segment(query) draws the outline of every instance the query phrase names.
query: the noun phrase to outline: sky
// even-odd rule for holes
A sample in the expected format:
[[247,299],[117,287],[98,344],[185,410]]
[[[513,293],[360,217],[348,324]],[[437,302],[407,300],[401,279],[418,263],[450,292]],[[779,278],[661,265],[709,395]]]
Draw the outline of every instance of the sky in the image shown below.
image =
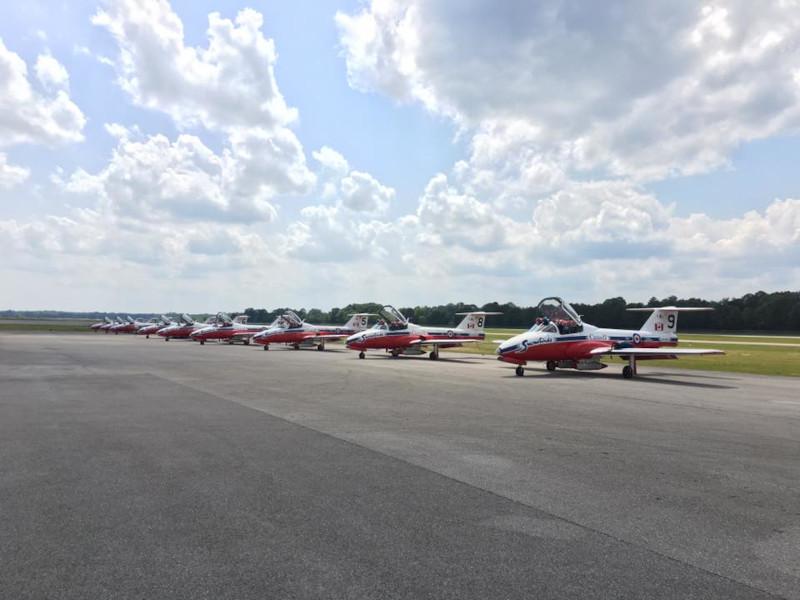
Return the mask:
[[0,8],[0,272],[0,309],[215,312],[253,307],[323,308],[370,301],[406,306],[498,301],[530,306],[553,294],[578,303],[620,296],[632,302],[673,295],[717,300],[757,291],[798,290],[800,283],[800,3],[794,0],[694,2],[530,0],[317,0],[242,2],[127,0],[47,2],[32,0]]

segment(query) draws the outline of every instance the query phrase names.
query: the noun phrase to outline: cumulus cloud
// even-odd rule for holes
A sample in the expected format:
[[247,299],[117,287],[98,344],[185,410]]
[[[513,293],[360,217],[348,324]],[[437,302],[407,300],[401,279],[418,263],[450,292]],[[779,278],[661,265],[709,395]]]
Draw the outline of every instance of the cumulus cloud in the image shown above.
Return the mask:
[[42,144],[52,146],[81,141],[83,137],[82,131],[86,120],[80,109],[72,101],[64,88],[68,80],[68,76],[63,66],[50,56],[40,56],[36,65],[37,76],[49,93],[39,93],[31,87],[25,62],[15,53],[6,47],[0,38],[0,146],[22,143]]
[[590,5],[555,0],[533,3],[522,0],[504,3],[502,7],[488,0],[470,0],[456,3],[415,0],[383,0],[372,2],[354,15],[337,14],[350,83],[361,90],[376,90],[400,101],[418,100],[430,110],[453,117],[462,126],[502,136],[523,133],[529,142],[549,153],[562,145],[569,150],[570,165],[584,169],[605,168],[612,174],[647,180],[706,171],[722,164],[739,143],[781,132],[796,132],[800,126],[800,86],[796,77],[800,46],[800,14],[793,2],[756,5],[739,0],[722,1],[709,8],[687,0],[657,6],[626,0]]
[[264,20],[260,14],[250,8],[239,12],[234,21],[222,18],[216,13],[209,14],[207,34],[210,42],[206,48],[187,47],[184,42],[183,24],[166,0],[112,0],[92,18],[94,24],[106,27],[120,47],[119,68],[119,83],[139,105],[165,112],[179,123],[186,125],[202,124],[208,128],[257,127],[270,131],[288,124],[296,118],[296,110],[287,107],[275,81],[274,66],[277,57],[273,41],[264,38],[260,30]]
[[254,222],[275,220],[276,211],[270,201],[276,194],[302,190],[311,174],[306,171],[295,172],[281,167],[279,160],[283,153],[259,137],[258,132],[236,139],[221,155],[217,155],[196,136],[182,134],[173,142],[161,134],[141,140],[131,139],[129,130],[118,125],[109,125],[108,130],[118,136],[118,143],[106,168],[94,175],[79,168],[67,178],[56,177],[55,181],[67,192],[88,196],[110,213],[136,215],[144,219],[164,219],[184,221],[227,221]]
[[40,55],[37,59],[35,67],[36,76],[42,85],[48,90],[59,89],[68,89],[69,85],[69,76],[65,67],[57,60],[49,55]]
[[7,157],[4,153],[0,153],[0,188],[10,188],[24,181],[29,177],[30,173],[28,169],[15,165],[8,164]]

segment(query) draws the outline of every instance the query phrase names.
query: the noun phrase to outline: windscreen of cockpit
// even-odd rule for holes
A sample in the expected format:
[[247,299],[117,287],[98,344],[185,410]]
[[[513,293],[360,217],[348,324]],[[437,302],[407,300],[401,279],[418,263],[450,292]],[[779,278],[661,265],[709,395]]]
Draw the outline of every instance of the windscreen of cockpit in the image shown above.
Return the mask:
[[302,320],[297,314],[290,310],[286,310],[283,316],[284,320],[288,323],[288,327],[290,328],[294,327],[298,327],[302,324]]
[[561,299],[556,297],[544,298],[537,307],[538,315],[534,326],[529,330],[533,332],[545,332],[567,334],[580,332],[584,328],[580,317],[572,307]]
[[403,329],[407,324],[407,320],[401,312],[392,306],[388,305],[381,308],[379,312],[379,318],[378,325],[380,325],[382,320],[388,329]]

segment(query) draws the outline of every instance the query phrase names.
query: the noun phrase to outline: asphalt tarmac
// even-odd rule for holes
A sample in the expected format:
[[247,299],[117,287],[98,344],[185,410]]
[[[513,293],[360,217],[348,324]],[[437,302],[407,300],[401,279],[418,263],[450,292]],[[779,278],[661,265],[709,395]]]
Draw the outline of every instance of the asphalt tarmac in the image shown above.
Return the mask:
[[0,598],[329,598],[800,598],[800,379],[670,370],[640,365],[640,378],[628,381],[619,376],[622,362],[600,373],[548,372],[533,366],[519,379],[511,368],[488,358],[443,353],[440,361],[369,354],[366,360],[331,344],[326,352],[185,342],[96,334],[0,334]]

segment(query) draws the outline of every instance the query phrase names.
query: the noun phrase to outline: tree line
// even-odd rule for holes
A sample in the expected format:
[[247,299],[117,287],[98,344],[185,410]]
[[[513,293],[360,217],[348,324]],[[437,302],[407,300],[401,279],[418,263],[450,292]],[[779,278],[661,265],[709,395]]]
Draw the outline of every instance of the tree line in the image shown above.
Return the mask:
[[[697,298],[679,298],[672,296],[661,299],[653,297],[646,303],[627,303],[623,297],[611,298],[595,304],[573,303],[573,307],[584,321],[598,326],[635,329],[642,325],[646,317],[643,313],[627,312],[625,308],[660,306],[697,306],[714,308],[714,312],[686,313],[680,315],[679,330],[731,331],[800,331],[800,292],[780,292],[768,293],[760,291],[737,298],[726,298],[719,301],[710,301]],[[491,328],[526,328],[531,326],[538,315],[536,306],[521,307],[513,303],[490,302],[481,306],[459,303],[434,306],[398,307],[412,322],[423,325],[455,326],[463,318],[455,313],[480,310],[503,313],[488,318],[487,325]],[[327,312],[316,308],[295,310],[300,317],[314,324],[337,324],[346,322],[348,314],[358,312],[375,312],[383,306],[378,303],[354,303],[341,308],[334,308]],[[244,311],[252,322],[269,323],[281,313],[282,309],[271,310],[249,308]]]
[[[584,321],[598,326],[635,329],[643,324],[645,316],[640,313],[627,312],[625,308],[651,306],[705,306],[715,308],[714,312],[681,314],[679,322],[679,330],[794,332],[800,331],[800,292],[789,291],[768,293],[760,291],[735,298],[727,298],[717,301],[672,296],[661,299],[653,297],[646,303],[627,303],[623,297],[610,298],[596,304],[571,303]],[[480,310],[503,313],[489,318],[487,325],[491,328],[529,328],[538,316],[536,306],[518,306],[513,303],[490,302],[481,306],[459,303],[431,306],[399,307],[400,311],[415,323],[423,325],[456,326],[462,318],[455,313]],[[343,324],[353,312],[376,312],[382,307],[381,303],[354,303],[346,306],[325,311],[315,308],[307,309],[293,309],[300,317],[313,324]],[[159,315],[152,313],[125,313],[5,310],[0,312],[0,318],[82,318],[99,320],[106,316],[122,315],[137,318],[148,318]],[[252,323],[270,323],[286,309],[247,308],[243,311]],[[210,315],[194,315],[201,320]],[[169,312],[168,316],[176,316],[180,313]],[[229,311],[233,315],[240,311]]]

